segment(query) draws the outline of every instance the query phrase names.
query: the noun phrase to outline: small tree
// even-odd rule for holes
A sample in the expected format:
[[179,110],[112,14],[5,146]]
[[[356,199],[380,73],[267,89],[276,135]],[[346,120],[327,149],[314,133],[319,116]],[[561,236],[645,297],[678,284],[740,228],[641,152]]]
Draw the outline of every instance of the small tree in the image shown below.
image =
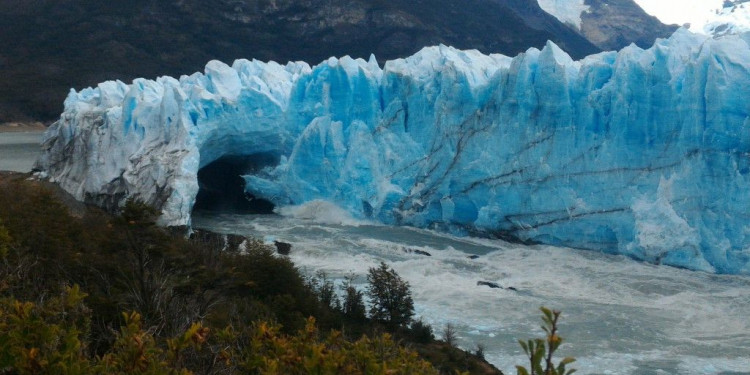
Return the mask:
[[363,300],[363,292],[357,289],[353,284],[353,276],[351,276],[346,278],[344,284],[341,286],[344,292],[342,311],[345,316],[354,321],[363,321],[367,318],[365,314],[366,310]]
[[558,334],[558,320],[561,313],[557,311],[550,310],[544,307],[539,308],[543,313],[542,319],[545,324],[541,327],[546,333],[546,339],[539,339],[529,340],[525,342],[519,339],[519,342],[529,359],[530,368],[528,369],[522,366],[516,366],[518,375],[568,375],[574,373],[576,369],[570,369],[566,370],[566,366],[576,360],[571,357],[565,357],[555,368],[552,356],[562,343],[563,339]]
[[308,284],[312,290],[316,292],[320,301],[324,306],[329,307],[335,310],[341,310],[341,303],[337,295],[336,295],[334,283],[330,280],[325,272],[319,270],[314,277],[309,278]]
[[378,268],[370,268],[368,272],[368,279],[369,285],[367,291],[371,303],[370,314],[372,319],[384,322],[389,325],[399,327],[407,325],[411,320],[414,314],[414,307],[408,282],[404,281],[393,269],[389,267],[383,261]]
[[485,360],[485,348],[484,344],[480,343],[478,343],[477,346],[477,348],[475,352],[475,355],[479,358],[483,360]]
[[443,331],[443,341],[448,345],[452,347],[456,347],[457,335],[457,331],[455,326],[451,323],[447,323],[444,328]]

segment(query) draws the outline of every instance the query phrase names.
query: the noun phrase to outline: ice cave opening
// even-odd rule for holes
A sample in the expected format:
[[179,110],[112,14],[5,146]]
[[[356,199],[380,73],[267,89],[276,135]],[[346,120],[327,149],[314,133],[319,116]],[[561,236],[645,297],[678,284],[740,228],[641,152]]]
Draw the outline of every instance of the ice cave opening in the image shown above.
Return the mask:
[[258,153],[250,155],[230,155],[224,156],[210,163],[199,170],[197,176],[199,185],[199,189],[193,209],[198,210],[254,214],[273,214],[274,204],[264,198],[253,196],[245,192],[245,181],[241,175],[250,174],[266,166],[278,164],[279,159],[276,155],[268,153]]

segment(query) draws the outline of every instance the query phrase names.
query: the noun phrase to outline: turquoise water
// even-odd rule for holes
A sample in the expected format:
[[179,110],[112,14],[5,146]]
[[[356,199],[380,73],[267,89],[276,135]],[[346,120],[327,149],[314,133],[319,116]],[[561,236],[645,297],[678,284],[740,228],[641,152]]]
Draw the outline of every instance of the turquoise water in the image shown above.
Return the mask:
[[[322,270],[336,280],[354,274],[360,289],[365,287],[367,269],[384,260],[411,284],[417,315],[434,327],[438,336],[448,322],[458,327],[459,345],[472,351],[480,344],[484,345],[486,358],[507,374],[516,374],[514,365],[527,363],[516,340],[542,336],[539,306],[563,310],[561,333],[567,343],[562,346],[560,355],[579,358],[574,367],[582,374],[671,374],[750,374],[750,277],[716,275],[642,263],[625,257],[547,246],[521,246],[498,241],[453,237],[431,231],[375,225],[345,218],[339,210],[320,204],[285,211],[280,215],[239,215],[208,213],[194,213],[194,226],[221,232],[254,236],[269,242],[276,239],[292,243],[291,260],[309,275]],[[489,281],[518,290],[494,289],[477,285],[477,281]],[[419,255],[415,250],[427,251],[431,256]],[[471,260],[468,255],[480,255]]]
[[40,144],[43,132],[20,132],[18,133],[0,133],[0,170],[4,171],[27,172],[31,171],[34,163],[40,152]]

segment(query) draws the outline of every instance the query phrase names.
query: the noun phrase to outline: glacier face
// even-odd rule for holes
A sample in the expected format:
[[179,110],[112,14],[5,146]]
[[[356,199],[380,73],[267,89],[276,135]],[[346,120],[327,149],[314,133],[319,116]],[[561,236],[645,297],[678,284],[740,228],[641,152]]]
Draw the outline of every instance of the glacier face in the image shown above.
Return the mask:
[[284,207],[322,199],[334,203],[357,217],[392,224],[434,228],[458,233],[487,235],[624,254],[648,261],[713,272],[750,274],[750,49],[745,35],[714,39],[681,30],[645,51],[634,46],[574,61],[551,42],[541,50],[532,49],[514,58],[458,50],[443,46],[426,48],[409,58],[387,62],[382,70],[374,59],[332,58],[312,68],[304,63],[275,64],[237,59],[231,67],[212,60],[204,72],[178,78],[138,79],[130,85],[112,81],[68,95],[60,120],[47,131],[38,168],[78,198],[112,208],[130,196],[161,207],[163,225],[188,225],[198,189],[197,171],[224,156],[262,156],[275,162],[244,174],[247,192]]

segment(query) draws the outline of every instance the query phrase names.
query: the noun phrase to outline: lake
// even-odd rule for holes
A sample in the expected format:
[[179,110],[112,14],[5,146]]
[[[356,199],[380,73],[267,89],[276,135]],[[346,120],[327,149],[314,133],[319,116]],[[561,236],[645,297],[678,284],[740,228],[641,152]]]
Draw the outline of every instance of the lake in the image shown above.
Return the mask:
[[40,152],[40,144],[43,132],[5,132],[0,134],[0,170],[6,171],[25,172],[30,172]]

